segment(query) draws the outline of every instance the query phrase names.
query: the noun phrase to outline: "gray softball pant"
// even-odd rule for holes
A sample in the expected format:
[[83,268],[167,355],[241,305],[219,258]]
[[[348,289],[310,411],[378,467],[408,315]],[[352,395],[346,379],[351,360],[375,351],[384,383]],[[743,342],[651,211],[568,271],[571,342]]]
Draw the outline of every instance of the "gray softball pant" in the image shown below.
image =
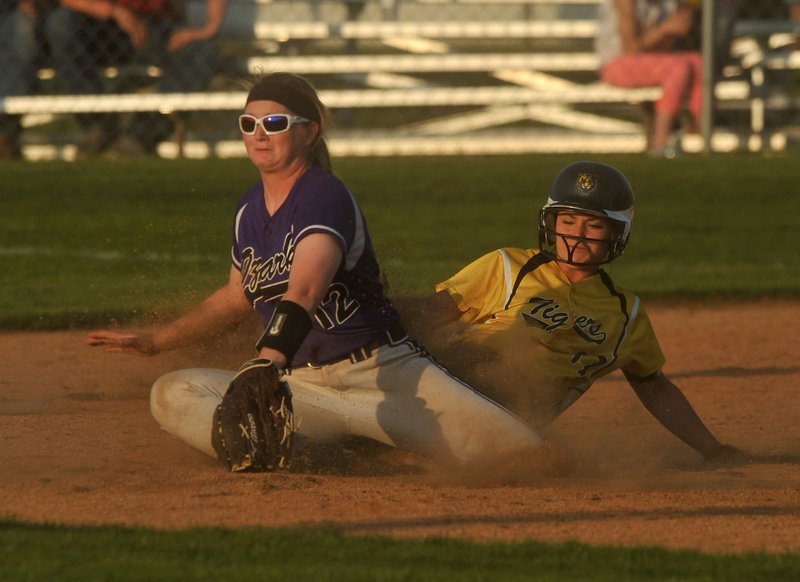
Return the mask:
[[[348,360],[317,367],[299,367],[287,371],[283,378],[291,390],[297,432],[316,441],[333,442],[352,436],[363,437],[426,456],[443,463],[462,466],[523,452],[543,443],[538,432],[509,411],[459,380],[432,359],[413,340],[376,348],[368,358],[354,363]],[[213,414],[236,372],[226,370],[194,368],[171,372],[156,380],[151,392],[151,412],[162,428],[199,451],[216,458],[211,442]]]

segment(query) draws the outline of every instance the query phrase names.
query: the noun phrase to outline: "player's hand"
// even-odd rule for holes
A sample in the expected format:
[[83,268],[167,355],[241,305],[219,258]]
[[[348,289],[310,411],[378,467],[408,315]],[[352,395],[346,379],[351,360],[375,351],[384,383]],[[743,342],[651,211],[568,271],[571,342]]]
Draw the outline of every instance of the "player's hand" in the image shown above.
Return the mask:
[[143,49],[147,43],[149,38],[149,32],[145,20],[138,16],[131,10],[120,5],[116,5],[112,14],[114,19],[122,30],[127,34],[134,49],[138,51]]
[[683,37],[687,35],[691,32],[694,22],[694,10],[688,7],[682,6],[670,17],[663,21],[660,25],[663,31],[667,34],[674,37]]
[[172,33],[169,39],[167,48],[168,52],[174,52],[196,41],[203,40],[207,38],[202,29],[192,28],[186,28],[182,29],[179,29]]
[[260,349],[258,357],[261,358],[269,359],[278,370],[282,370],[286,365],[286,358],[284,354],[279,351],[269,348],[265,347]]
[[105,331],[96,331],[89,333],[84,341],[85,344],[91,347],[104,347],[105,351],[119,353],[127,353],[140,356],[151,356],[160,352],[160,351],[154,340],[153,336],[149,334],[123,334]]

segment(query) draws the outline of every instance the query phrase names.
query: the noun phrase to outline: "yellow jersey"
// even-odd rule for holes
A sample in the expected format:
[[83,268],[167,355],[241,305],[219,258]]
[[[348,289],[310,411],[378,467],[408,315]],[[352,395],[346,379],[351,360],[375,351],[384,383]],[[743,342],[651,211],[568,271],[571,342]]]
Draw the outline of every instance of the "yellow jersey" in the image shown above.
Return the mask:
[[644,379],[658,375],[665,360],[648,316],[638,297],[617,287],[604,270],[573,284],[549,257],[533,249],[505,248],[487,254],[467,266],[451,278],[437,285],[436,291],[447,291],[463,314],[455,327],[447,332],[447,348],[442,346],[443,362],[470,383],[536,425],[546,424],[577,400],[599,378],[621,368],[629,379]]

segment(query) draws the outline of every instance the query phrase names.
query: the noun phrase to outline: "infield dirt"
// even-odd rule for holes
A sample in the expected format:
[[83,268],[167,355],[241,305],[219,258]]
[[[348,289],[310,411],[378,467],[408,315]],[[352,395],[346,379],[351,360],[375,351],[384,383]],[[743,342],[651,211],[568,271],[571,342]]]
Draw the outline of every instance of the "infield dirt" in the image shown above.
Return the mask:
[[346,472],[337,461],[287,473],[252,475],[228,475],[219,463],[192,450],[159,429],[148,410],[149,387],[158,376],[175,368],[199,366],[235,367],[250,356],[249,347],[230,337],[215,347],[142,358],[106,353],[83,346],[84,331],[0,334],[2,361],[0,404],[0,517],[37,522],[138,525],[159,528],[199,526],[333,526],[347,533],[421,537],[448,536],[479,540],[577,541],[606,545],[645,545],[728,553],[752,551],[800,553],[800,301],[768,301],[648,306],[667,361],[665,371],[681,388],[717,437],[754,453],[757,462],[736,466],[709,466],[647,414],[619,373],[600,381],[546,433],[556,447],[542,457],[542,470],[512,484],[461,482],[428,466],[421,460],[387,449],[360,447]]

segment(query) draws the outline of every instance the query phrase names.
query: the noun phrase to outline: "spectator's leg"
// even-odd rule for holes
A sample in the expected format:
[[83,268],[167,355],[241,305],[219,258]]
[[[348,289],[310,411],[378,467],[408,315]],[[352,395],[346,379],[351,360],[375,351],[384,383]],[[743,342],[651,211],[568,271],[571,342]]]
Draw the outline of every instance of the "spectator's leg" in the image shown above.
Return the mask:
[[[654,126],[654,137],[653,150],[658,152],[667,147],[677,118],[684,102],[688,95],[693,82],[694,72],[688,56],[692,53],[677,53],[670,56],[670,62],[663,67],[664,76],[661,86],[663,91],[661,99],[655,104],[656,116]],[[698,97],[702,99],[702,88],[700,84]]]
[[[365,0],[345,0],[346,14],[347,12],[346,21],[357,21],[360,17],[365,7]],[[354,54],[358,52],[358,44],[356,39],[348,39],[346,43],[346,51],[351,54]]]
[[164,54],[163,63],[165,74],[159,85],[159,92],[194,92],[201,91],[207,88],[219,68],[219,56],[216,44],[212,41],[196,41],[177,51]]
[[399,8],[399,4],[400,0],[381,0],[381,4],[384,18],[386,20],[396,20],[398,16]]
[[[60,81],[66,91],[71,94],[102,94],[107,91],[99,72],[99,51],[112,50],[111,47],[98,47],[93,44],[94,40],[101,36],[102,28],[110,25],[64,7],[59,7],[48,15],[45,24],[45,35],[51,50],[53,62]],[[118,133],[118,120],[116,115],[92,114],[79,114],[76,118],[85,131],[78,146],[78,157],[91,157],[104,151],[113,141]],[[104,37],[113,38],[115,31],[105,31]]]
[[626,55],[611,62],[601,72],[602,79],[609,84],[624,87],[636,87],[661,86],[662,96],[656,103],[651,152],[659,152],[668,145],[673,126],[689,90],[695,74],[686,55],[691,53],[642,53],[635,55]]
[[653,137],[654,117],[655,115],[653,102],[643,102],[640,107],[642,112],[642,122],[644,131],[646,138],[646,144],[648,151],[652,149]]
[[[35,18],[18,9],[0,13],[0,66],[2,70],[0,77],[0,97],[23,95],[29,94],[33,89],[35,82],[35,59],[37,47],[35,36]],[[21,131],[20,116],[2,114],[0,118],[0,159],[18,159],[22,156],[19,142]]]
[[[197,92],[205,90],[209,85],[219,66],[219,56],[216,44],[212,41],[198,41],[190,44],[177,51],[171,52],[166,51],[166,44],[172,29],[168,24],[153,22],[151,28],[151,36],[153,40],[148,48],[149,58],[163,68],[164,76],[159,84],[158,90],[163,93],[188,92]],[[176,121],[173,117],[156,112],[137,113],[133,118],[129,133],[140,145],[145,153],[155,153],[158,143],[170,137],[176,131]],[[173,114],[178,117],[178,125],[186,123],[186,113]]]
[[691,75],[688,106],[694,125],[690,130],[695,133],[699,132],[703,106],[703,63],[701,54],[692,52],[685,55],[691,70]]

